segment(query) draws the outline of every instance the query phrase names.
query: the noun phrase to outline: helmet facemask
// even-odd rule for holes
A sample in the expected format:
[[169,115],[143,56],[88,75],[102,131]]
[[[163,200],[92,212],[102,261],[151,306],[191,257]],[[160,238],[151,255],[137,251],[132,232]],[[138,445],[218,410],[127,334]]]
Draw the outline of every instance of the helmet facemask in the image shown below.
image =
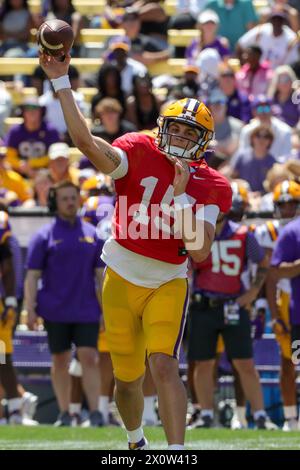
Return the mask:
[[[186,119],[161,117],[158,120],[159,130],[157,140],[157,144],[159,149],[170,156],[184,159],[193,162],[200,160],[203,156],[205,150],[209,142],[214,137],[214,133],[199,124],[195,124],[192,122],[187,122]],[[194,129],[200,134],[196,141],[188,137],[179,136],[168,131],[170,124],[174,122],[182,123],[189,126]],[[183,141],[186,141],[186,145],[182,147],[172,144],[175,138],[179,138]],[[194,144],[189,150],[188,148],[190,143]]]

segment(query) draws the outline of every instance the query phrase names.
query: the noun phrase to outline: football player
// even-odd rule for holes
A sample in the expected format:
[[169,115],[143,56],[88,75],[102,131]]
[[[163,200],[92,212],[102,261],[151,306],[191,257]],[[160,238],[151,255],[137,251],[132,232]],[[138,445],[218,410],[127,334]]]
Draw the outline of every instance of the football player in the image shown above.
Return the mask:
[[[193,302],[190,309],[188,353],[189,360],[195,361],[194,379],[197,396],[202,409],[200,417],[193,427],[212,427],[214,418],[213,407],[214,373],[218,350],[217,344],[220,333],[224,341],[226,353],[239,377],[243,392],[250,402],[257,429],[274,429],[274,425],[269,420],[264,410],[262,393],[257,373],[254,365],[251,334],[250,307],[256,298],[265,279],[267,262],[263,251],[248,227],[236,223],[229,219],[241,220],[244,213],[247,200],[245,190],[233,183],[233,203],[228,215],[219,215],[217,223],[216,236],[212,247],[210,256],[203,262],[194,264]],[[251,280],[250,285],[245,288],[245,278],[244,273],[248,271],[249,261],[258,265],[256,276]]]
[[[284,415],[285,421],[283,427],[284,432],[298,429],[297,414],[297,401],[295,369],[291,359],[292,357],[290,328],[290,314],[289,309],[291,288],[289,279],[281,279],[278,282],[272,275],[268,275],[266,282],[266,295],[272,318],[272,327],[280,348],[281,359],[280,382],[283,404]],[[278,184],[273,191],[273,201],[275,210],[274,214],[275,218],[256,228],[255,233],[260,245],[264,247],[270,259],[278,236],[284,226],[299,213],[300,193],[300,185],[293,181],[286,180]]]
[[[4,361],[0,363],[0,381],[5,393],[8,410],[8,415],[7,424],[13,424],[34,425],[38,423],[23,415],[23,404],[24,400],[20,393],[18,382],[12,359],[13,347],[13,335],[16,317],[17,300],[15,296],[15,276],[11,248],[10,244],[11,230],[8,218],[8,214],[4,211],[0,211],[0,265],[3,288],[6,297],[0,300],[0,352],[4,352]],[[22,388],[22,395],[27,394]],[[6,418],[2,418],[3,423],[6,422]]]
[[166,435],[169,449],[179,450],[184,448],[186,408],[186,393],[178,371],[178,355],[185,323],[187,302],[187,265],[188,255],[199,262],[208,257],[214,237],[216,220],[220,212],[227,212],[231,205],[231,189],[227,180],[217,172],[209,168],[203,158],[204,152],[214,135],[214,125],[212,117],[206,106],[195,99],[184,99],[167,106],[158,121],[159,130],[157,138],[137,133],[124,134],[111,145],[98,137],[92,136],[73,99],[68,77],[69,55],[63,63],[41,53],[40,62],[59,97],[72,141],[90,160],[99,171],[112,177],[115,182],[117,198],[113,224],[113,236],[105,243],[101,259],[108,265],[104,279],[102,298],[107,341],[112,360],[116,384],[115,399],[126,429],[130,449],[145,449],[148,445],[141,426],[144,401],[142,386],[145,369],[145,356],[146,352],[159,399],[159,412]]

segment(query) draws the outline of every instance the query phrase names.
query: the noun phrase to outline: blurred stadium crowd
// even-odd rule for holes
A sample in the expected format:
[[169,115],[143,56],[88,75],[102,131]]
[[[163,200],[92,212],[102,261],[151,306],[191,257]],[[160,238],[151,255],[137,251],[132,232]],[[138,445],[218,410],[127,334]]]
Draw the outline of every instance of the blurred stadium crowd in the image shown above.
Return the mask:
[[[185,97],[201,99],[209,107],[215,122],[215,139],[205,157],[208,163],[235,183],[232,220],[250,225],[251,217],[260,218],[260,226],[265,226],[263,218],[276,219],[279,225],[296,216],[300,201],[300,2],[296,0],[106,0],[3,0],[0,13],[0,140],[0,209],[13,219],[16,213],[44,210],[48,207],[49,190],[53,185],[68,181],[80,188],[79,215],[96,227],[98,236],[104,241],[110,233],[109,219],[114,207],[114,186],[109,177],[99,174],[86,157],[75,148],[68,133],[59,101],[43,71],[34,60],[38,55],[35,39],[36,30],[45,19],[56,18],[67,21],[74,29],[75,41],[71,56],[77,59],[70,67],[70,80],[77,103],[87,120],[92,133],[110,142],[127,132],[138,131],[155,136],[157,117],[166,104]],[[0,376],[0,398],[7,398],[8,409],[1,408],[0,423],[37,424],[32,420],[37,398],[16,382],[6,381],[3,372]],[[117,424],[116,417],[110,412],[109,403],[112,397],[113,379],[110,360],[104,338],[100,338],[102,391],[95,389],[88,399],[91,413],[85,425]],[[81,405],[83,393],[80,377],[86,378],[79,361],[72,362],[72,399],[63,399],[60,380],[64,385],[66,364],[54,379],[55,391],[61,408],[57,425],[81,424]],[[281,383],[283,393],[285,430],[296,429],[298,418],[295,375],[290,353],[282,355],[282,368],[288,381]],[[9,237],[17,283],[18,310],[22,311],[20,329],[25,330],[30,327],[23,305],[26,261],[19,245],[18,234],[13,232]],[[192,363],[188,375],[193,406],[189,418],[189,426],[210,427],[213,422],[212,412],[200,414],[199,394],[193,385]],[[259,321],[271,310],[273,332],[278,333],[276,322],[276,307],[266,304],[266,294],[261,293],[252,318],[257,339],[265,331]],[[148,372],[145,383],[145,423],[152,424],[158,423],[155,411],[155,389]],[[260,247],[272,251],[277,237],[276,224],[266,228],[269,238],[254,227]],[[235,427],[245,427],[245,399],[237,385],[236,396],[238,402],[232,422]],[[18,65],[23,57],[32,60],[32,74]],[[9,222],[5,217],[0,228],[10,233]],[[103,218],[102,204],[111,206],[111,212]],[[82,357],[82,361],[88,370],[90,358]],[[191,308],[195,310],[198,300],[194,296]],[[9,326],[5,318],[0,332]],[[35,327],[41,331],[44,324],[40,321]],[[87,380],[82,386],[86,393]]]

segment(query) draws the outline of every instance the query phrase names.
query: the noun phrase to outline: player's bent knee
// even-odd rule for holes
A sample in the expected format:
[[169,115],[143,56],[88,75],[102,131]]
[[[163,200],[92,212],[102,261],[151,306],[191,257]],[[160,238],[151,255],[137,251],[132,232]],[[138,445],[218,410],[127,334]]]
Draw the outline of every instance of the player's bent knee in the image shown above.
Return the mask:
[[119,393],[126,394],[132,394],[136,393],[137,389],[140,389],[142,386],[144,378],[144,374],[136,379],[131,381],[124,381],[117,378],[115,378],[115,382],[116,388]]
[[171,356],[161,353],[154,353],[150,355],[149,360],[151,371],[156,378],[161,381],[165,382],[171,380],[174,376],[178,376],[178,361]]

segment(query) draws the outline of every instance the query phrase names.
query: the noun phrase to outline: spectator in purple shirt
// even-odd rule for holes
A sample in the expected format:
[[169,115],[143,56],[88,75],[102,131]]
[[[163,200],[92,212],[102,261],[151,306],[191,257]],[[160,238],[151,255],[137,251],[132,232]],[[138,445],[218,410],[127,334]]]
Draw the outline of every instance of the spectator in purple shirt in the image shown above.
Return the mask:
[[38,169],[47,167],[49,162],[48,151],[50,145],[61,140],[55,128],[45,121],[45,108],[41,105],[36,97],[27,97],[22,104],[22,116],[25,122],[13,126],[5,137],[5,144],[7,147],[7,161],[15,171],[27,177],[33,177]]
[[100,308],[95,285],[101,286],[103,263],[100,258],[103,242],[97,238],[95,229],[92,225],[81,220],[77,215],[80,202],[79,188],[72,183],[64,181],[54,186],[49,195],[49,209],[57,214],[54,221],[40,229],[31,241],[28,250],[27,266],[28,270],[25,283],[25,302],[29,317],[29,326],[33,327],[38,316],[42,316],[48,335],[48,340],[53,362],[52,369],[52,380],[60,410],[60,415],[56,426],[71,425],[71,417],[69,413],[70,395],[70,378],[68,369],[71,358],[71,344],[75,344],[82,369],[83,387],[88,400],[90,411],[90,422],[92,426],[99,426],[103,424],[102,416],[98,410],[98,397],[100,386],[99,380],[97,344],[99,328]]
[[199,54],[203,49],[207,48],[211,48],[216,49],[222,59],[227,58],[230,54],[230,52],[228,40],[224,37],[217,36],[217,31],[219,24],[219,17],[214,11],[210,10],[204,10],[198,17],[197,23],[200,34],[198,39],[194,39],[188,47],[187,47],[185,55],[187,59],[191,62],[196,60]]
[[243,149],[238,153],[236,155],[231,163],[233,170],[231,176],[235,178],[242,178],[248,182],[252,191],[264,192],[263,182],[269,169],[276,163],[276,159],[270,154],[270,148],[272,144],[274,136],[272,130],[266,126],[260,125],[253,130],[250,136],[250,148]]
[[221,90],[227,97],[227,115],[232,116],[244,122],[248,123],[252,117],[252,114],[250,102],[247,96],[238,90],[234,71],[229,65],[225,64],[221,64],[220,66],[219,85]]
[[268,91],[268,95],[272,102],[273,103],[272,108],[274,115],[292,127],[297,126],[300,116],[300,108],[299,93],[295,93],[295,87],[298,83],[296,75],[292,68],[287,65],[282,65],[276,69]]
[[[300,331],[300,217],[298,217],[286,225],[281,231],[276,243],[271,260],[271,266],[273,266],[271,273],[276,280],[283,278],[287,278],[291,280],[291,291],[290,314],[292,350],[295,354],[295,358],[299,361]],[[293,361],[296,366],[297,364]]]

